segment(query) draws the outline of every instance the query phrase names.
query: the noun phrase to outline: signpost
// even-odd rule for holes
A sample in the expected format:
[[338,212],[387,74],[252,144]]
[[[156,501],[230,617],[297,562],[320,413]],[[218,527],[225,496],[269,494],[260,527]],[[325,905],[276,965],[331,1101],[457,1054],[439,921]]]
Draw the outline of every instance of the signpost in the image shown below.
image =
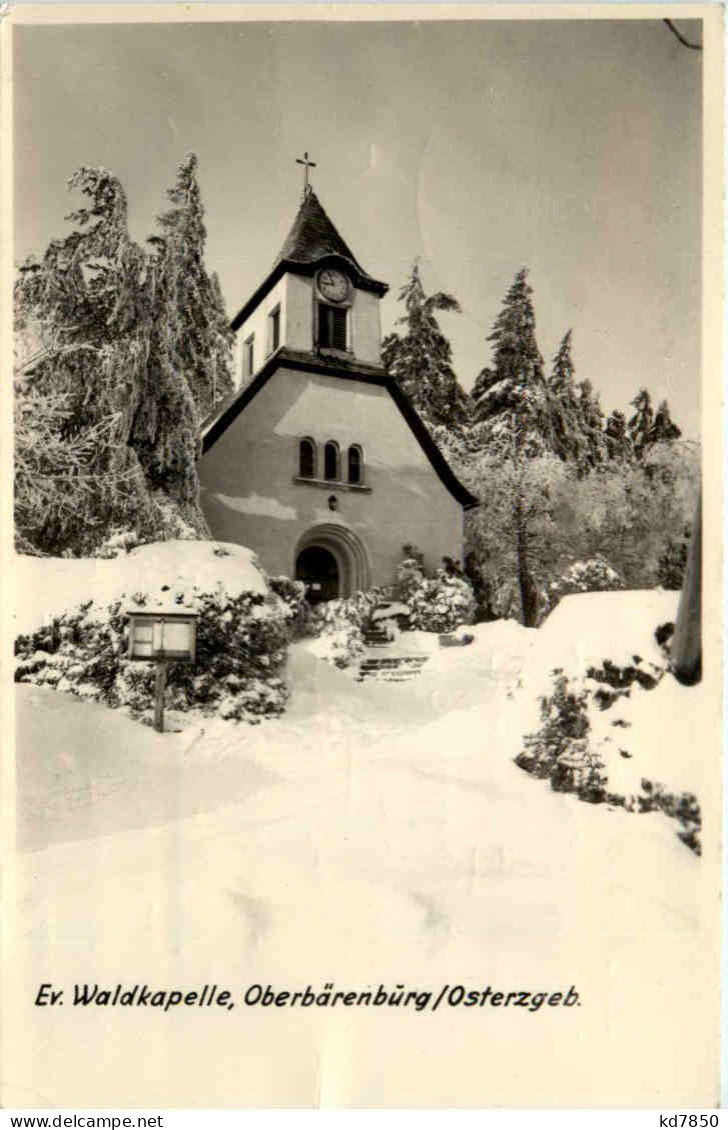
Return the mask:
[[164,732],[164,700],[168,662],[194,662],[196,649],[197,610],[175,604],[168,607],[152,607],[133,606],[126,609],[129,620],[129,658],[133,660],[156,661],[154,724],[156,730]]

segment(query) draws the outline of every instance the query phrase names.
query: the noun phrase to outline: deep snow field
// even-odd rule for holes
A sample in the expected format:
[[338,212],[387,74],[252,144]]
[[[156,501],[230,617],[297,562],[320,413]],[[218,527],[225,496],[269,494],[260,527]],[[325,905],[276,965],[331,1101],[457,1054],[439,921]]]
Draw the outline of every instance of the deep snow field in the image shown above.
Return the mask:
[[[5,1105],[282,1106],[452,1106],[705,1105],[717,1098],[716,1066],[704,1051],[717,1010],[708,1003],[715,986],[714,895],[706,886],[706,864],[680,843],[667,817],[583,803],[522,772],[512,761],[538,720],[538,701],[555,666],[581,671],[591,661],[652,654],[654,627],[675,615],[677,593],[600,593],[566,599],[538,632],[508,622],[480,625],[469,648],[436,649],[425,637],[402,645],[432,652],[419,678],[407,684],[360,683],[321,660],[306,642],[291,647],[288,671],[293,694],[285,716],[256,726],[178,716],[181,731],[159,734],[120,713],[40,687],[18,686],[17,829],[19,853],[7,879],[17,909],[12,925],[16,978],[10,989],[18,1036],[4,1051]],[[579,991],[580,1005],[533,1011],[497,1008],[264,1009],[149,1011],[32,1007],[41,981],[71,991],[75,982],[196,988],[214,982],[239,994],[252,983],[288,989],[404,986],[437,991],[445,983],[479,989]],[[630,706],[632,760],[621,765],[626,790],[642,771],[701,794],[699,724],[705,705],[700,687],[686,691],[667,676],[655,691],[638,693]]]

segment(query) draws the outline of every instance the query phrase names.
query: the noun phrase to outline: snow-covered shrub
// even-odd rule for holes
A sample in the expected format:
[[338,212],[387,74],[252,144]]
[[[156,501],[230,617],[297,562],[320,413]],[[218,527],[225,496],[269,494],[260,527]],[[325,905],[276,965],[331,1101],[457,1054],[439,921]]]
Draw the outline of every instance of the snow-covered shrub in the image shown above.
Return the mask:
[[686,792],[675,793],[667,789],[664,785],[644,778],[641,783],[643,792],[638,798],[631,798],[627,807],[631,810],[636,809],[641,812],[658,810],[679,821],[682,829],[678,834],[678,838],[696,854],[701,855],[701,845],[699,836],[702,825],[701,809],[698,801],[694,794]]
[[582,799],[596,801],[605,799],[605,774],[602,766],[589,747],[588,736],[590,725],[587,713],[587,695],[585,691],[575,692],[562,672],[556,670],[554,692],[541,700],[542,727],[535,733],[525,737],[525,750],[515,759],[519,766],[539,777],[549,778],[555,791],[576,792]]
[[667,621],[657,626],[654,634],[655,640],[664,658],[669,662],[671,658],[671,642],[674,636],[675,628],[675,623],[671,621]]
[[621,666],[607,659],[598,666],[590,666],[583,677],[569,679],[560,668],[552,672],[553,689],[541,699],[541,724],[539,729],[525,737],[523,749],[514,760],[521,768],[539,777],[549,779],[553,790],[575,793],[581,800],[623,806],[627,811],[642,813],[659,810],[680,823],[679,837],[695,854],[700,854],[701,815],[698,800],[691,792],[669,786],[651,777],[641,777],[636,784],[625,788],[617,765],[628,765],[640,746],[628,748],[631,723],[623,717],[606,719],[600,725],[600,715],[621,703],[623,713],[633,694],[654,691],[666,673],[666,665],[662,668],[635,655],[632,662]]
[[685,526],[681,537],[670,536],[667,541],[658,561],[657,572],[657,579],[660,586],[668,590],[677,591],[682,590],[687,562],[688,546],[691,534],[691,526]]
[[409,620],[411,629],[435,632],[448,632],[462,624],[472,624],[475,615],[476,603],[471,584],[451,559],[445,559],[442,567],[428,575],[422,554],[414,546],[408,545],[404,547],[404,557],[397,569],[393,592],[394,598],[407,606],[410,612]]
[[625,588],[623,579],[604,557],[598,556],[586,560],[574,562],[561,575],[557,580],[551,583],[546,591],[541,594],[541,618],[553,610],[562,598],[567,595],[589,592],[614,591]]
[[386,596],[383,589],[372,589],[365,592],[358,592],[349,597],[320,603],[311,609],[308,621],[309,630],[321,640],[320,654],[343,670],[356,662],[365,651],[363,633],[374,611]]
[[[230,554],[229,576],[234,576],[236,568],[253,592],[226,582],[210,582],[216,568],[210,562],[217,559],[211,543],[199,543],[186,582],[168,571],[172,583],[138,584],[107,604],[90,601],[66,610],[35,631],[16,640],[16,681],[46,685],[115,707],[127,708],[134,717],[148,712],[153,701],[155,663],[127,659],[128,645],[126,607],[129,603],[152,607],[162,602],[198,608],[196,663],[171,663],[168,670],[166,707],[181,711],[197,710],[239,720],[256,721],[265,715],[279,715],[285,708],[289,690],[281,674],[292,629],[290,608],[269,590],[247,551],[236,548],[238,556]],[[144,562],[149,549],[159,555],[160,546],[135,551]]]
[[270,578],[269,583],[271,589],[281,600],[286,608],[286,612],[291,628],[292,638],[298,639],[310,633],[312,608],[306,599],[306,587],[304,582],[291,579],[284,575]]

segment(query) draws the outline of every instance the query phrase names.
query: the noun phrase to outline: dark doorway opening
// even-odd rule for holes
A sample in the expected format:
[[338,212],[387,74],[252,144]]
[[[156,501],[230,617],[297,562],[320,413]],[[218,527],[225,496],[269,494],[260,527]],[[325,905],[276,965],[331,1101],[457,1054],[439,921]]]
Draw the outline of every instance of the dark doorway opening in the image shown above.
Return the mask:
[[319,546],[309,546],[299,554],[296,564],[296,579],[304,582],[306,586],[306,595],[309,602],[314,604],[338,598],[340,590],[340,582],[338,564],[334,555],[328,550]]

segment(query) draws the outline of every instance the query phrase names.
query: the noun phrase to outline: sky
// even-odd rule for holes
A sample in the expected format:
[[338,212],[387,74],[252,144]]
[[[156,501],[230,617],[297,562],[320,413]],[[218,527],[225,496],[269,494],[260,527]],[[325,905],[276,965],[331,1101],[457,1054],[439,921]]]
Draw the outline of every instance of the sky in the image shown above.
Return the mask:
[[[307,150],[317,163],[311,180],[321,202],[366,271],[392,287],[381,308],[385,333],[403,311],[396,298],[416,257],[428,292],[442,289],[458,298],[463,313],[441,315],[441,326],[452,342],[456,373],[468,390],[492,354],[487,338],[515,272],[526,265],[533,288],[539,346],[549,368],[563,333],[571,327],[577,379],[590,378],[606,411],[626,407],[641,385],[668,402],[685,435],[698,436],[700,407],[702,54],[682,47],[661,20],[257,23],[15,27],[15,261],[70,230],[63,216],[78,204],[65,182],[80,165],[104,166],[118,175],[128,194],[131,236],[142,242],[152,231],[181,158],[195,151],[206,217],[208,269],[218,271],[231,318],[268,273],[300,205],[303,171],[294,161]],[[682,21],[681,31],[699,40],[699,21]]]

